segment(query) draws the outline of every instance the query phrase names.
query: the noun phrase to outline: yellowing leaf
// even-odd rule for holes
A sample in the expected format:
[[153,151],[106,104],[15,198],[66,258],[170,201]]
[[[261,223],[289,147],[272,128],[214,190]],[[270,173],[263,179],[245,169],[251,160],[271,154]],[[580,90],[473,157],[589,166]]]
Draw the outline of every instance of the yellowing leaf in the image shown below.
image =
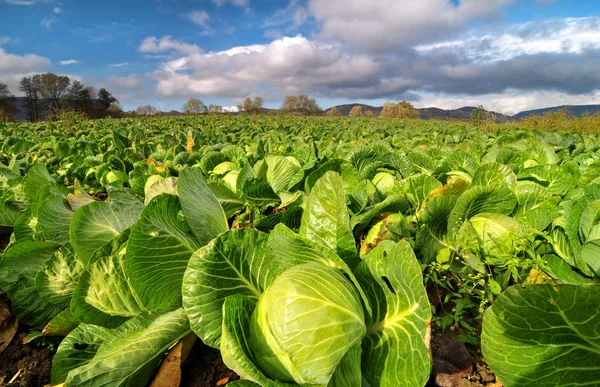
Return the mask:
[[190,333],[182,339],[173,347],[171,349],[164,359],[158,372],[150,387],[178,387],[181,381],[181,366],[185,361],[191,350],[197,338],[197,337],[194,333]]

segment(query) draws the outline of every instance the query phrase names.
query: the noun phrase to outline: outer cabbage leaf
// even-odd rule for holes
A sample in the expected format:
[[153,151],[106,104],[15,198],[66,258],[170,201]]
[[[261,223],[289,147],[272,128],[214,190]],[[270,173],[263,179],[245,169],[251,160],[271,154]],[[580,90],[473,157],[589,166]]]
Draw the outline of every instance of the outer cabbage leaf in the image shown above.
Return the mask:
[[409,244],[405,240],[396,244],[388,243],[378,245],[359,265],[355,271],[356,275],[370,302],[372,311],[366,315],[367,334],[363,341],[362,368],[363,376],[372,387],[387,386],[424,386],[430,376],[429,331],[429,322],[431,317],[430,306],[422,280],[421,268]]
[[219,346],[221,331],[223,303],[228,296],[235,295],[244,295],[256,301],[264,289],[273,278],[264,254],[263,247],[267,239],[267,235],[258,231],[250,229],[235,229],[220,235],[206,246],[198,250],[191,258],[183,279],[183,305],[190,320],[191,326],[195,333],[202,339],[205,344],[215,347]]
[[[167,194],[162,194],[151,201],[144,209],[138,222],[133,226],[127,245],[127,250],[124,266],[130,282],[142,305],[148,310],[156,310],[181,305],[181,283],[190,256],[202,245],[192,232],[191,227],[179,214],[181,210],[178,197]],[[186,190],[180,185],[180,196]],[[187,181],[182,176],[179,183]]]
[[113,190],[109,192],[109,200],[106,202],[94,202],[80,208],[76,211],[72,219],[70,229],[70,234],[71,242],[77,254],[83,261],[87,263],[95,251],[118,236],[125,230],[136,222],[143,208],[143,204],[134,196],[123,191]]
[[60,362],[53,365],[53,382],[61,382],[65,376],[64,382],[69,386],[110,385],[142,386],[147,384],[168,348],[190,332],[186,315],[182,309],[164,313],[145,313],[128,321],[118,328],[113,330],[102,329],[92,325],[82,324],[67,336],[57,351]]
[[350,221],[342,178],[337,172],[326,172],[316,183],[307,200],[302,218],[299,235],[318,242],[330,248],[334,251],[351,266],[356,264],[358,257],[354,237],[350,228]]
[[600,285],[532,285],[524,288],[515,286],[507,289],[485,313],[484,317],[482,337],[482,349],[485,359],[496,374],[500,382],[507,387],[518,386],[536,386],[534,387],[600,385],[600,292]]
[[201,171],[196,168],[187,168],[182,171],[178,181],[178,190],[182,209],[185,216],[186,220],[201,246],[206,244],[219,234],[228,230],[228,225],[225,213],[218,200],[205,182]]
[[35,328],[42,328],[53,318],[64,309],[64,306],[56,305],[47,302],[40,295],[35,285],[35,276],[40,268],[55,252],[58,247],[56,244],[33,241],[26,241],[12,246],[5,252],[0,265],[0,286],[8,295],[12,303],[12,312],[23,322]]

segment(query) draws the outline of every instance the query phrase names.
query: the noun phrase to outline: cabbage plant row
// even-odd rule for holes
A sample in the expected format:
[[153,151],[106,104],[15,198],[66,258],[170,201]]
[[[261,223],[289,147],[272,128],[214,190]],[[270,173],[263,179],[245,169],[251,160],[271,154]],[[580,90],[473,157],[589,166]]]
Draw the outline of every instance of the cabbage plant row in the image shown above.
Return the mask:
[[[484,306],[481,348],[485,359],[505,386],[594,385],[600,383],[600,148],[594,136],[513,131],[485,134],[454,124],[326,119],[208,117],[199,119],[113,120],[82,123],[68,133],[58,124],[35,128],[30,124],[3,127],[0,224],[13,234],[0,263],[0,286],[8,295],[19,321],[39,330],[28,337],[64,336],[52,364],[52,383],[68,385],[147,385],[169,349],[189,334],[197,335],[205,344],[219,349],[225,364],[243,378],[233,386],[425,386],[432,365],[429,345],[432,321],[439,321],[441,312],[429,304],[423,273],[443,273],[468,282]],[[18,129],[32,131],[18,138]]]

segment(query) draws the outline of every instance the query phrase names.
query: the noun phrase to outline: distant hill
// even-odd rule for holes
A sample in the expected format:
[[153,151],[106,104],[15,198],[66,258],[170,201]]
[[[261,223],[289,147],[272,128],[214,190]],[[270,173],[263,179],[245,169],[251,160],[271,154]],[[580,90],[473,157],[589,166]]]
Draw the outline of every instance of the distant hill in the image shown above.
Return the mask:
[[[429,107],[427,108],[419,108],[418,110],[422,119],[435,119],[442,120],[446,119],[459,120],[469,120],[471,117],[471,113],[476,107],[465,107],[458,109],[447,110],[434,107]],[[383,107],[378,107],[362,104],[345,104],[335,106],[342,115],[348,116],[351,110],[356,106],[361,106],[363,109],[363,113],[369,110],[374,112],[377,115],[381,113]],[[494,113],[499,121],[504,121],[509,119],[511,117],[499,113],[491,112]],[[326,109],[326,113],[333,108]]]
[[525,111],[521,112],[511,117],[515,119],[519,119],[527,117],[531,115],[542,115],[551,112],[557,111],[563,109],[568,109],[572,115],[579,117],[586,113],[592,114],[600,112],[600,105],[564,105],[560,106]]
[[[363,115],[367,111],[372,111],[377,115],[381,112],[382,108],[383,107],[376,107],[368,105],[362,104],[355,103],[351,104],[347,104],[339,105],[335,106],[338,110],[343,116],[349,116],[350,111],[355,107],[357,106],[361,106],[363,110]],[[326,113],[334,107],[327,109],[326,108],[325,113]]]

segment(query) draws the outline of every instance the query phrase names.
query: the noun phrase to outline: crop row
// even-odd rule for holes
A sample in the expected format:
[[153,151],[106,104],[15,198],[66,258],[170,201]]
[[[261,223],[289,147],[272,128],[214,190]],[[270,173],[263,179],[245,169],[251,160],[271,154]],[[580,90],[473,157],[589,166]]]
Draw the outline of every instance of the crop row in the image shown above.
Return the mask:
[[[0,263],[0,287],[7,293],[21,322],[39,330],[27,340],[53,335],[65,336],[53,361],[52,384],[81,385],[146,385],[171,347],[191,335],[220,350],[225,364],[243,378],[237,385],[425,386],[431,371],[429,336],[452,328],[464,342],[480,343],[485,359],[505,386],[591,384],[599,382],[600,344],[600,148],[594,136],[517,131],[484,134],[463,124],[331,119],[210,117],[124,120],[8,125],[1,129],[0,181],[1,191],[0,223],[12,236]],[[427,291],[432,285],[443,289],[443,300],[429,300]]]

